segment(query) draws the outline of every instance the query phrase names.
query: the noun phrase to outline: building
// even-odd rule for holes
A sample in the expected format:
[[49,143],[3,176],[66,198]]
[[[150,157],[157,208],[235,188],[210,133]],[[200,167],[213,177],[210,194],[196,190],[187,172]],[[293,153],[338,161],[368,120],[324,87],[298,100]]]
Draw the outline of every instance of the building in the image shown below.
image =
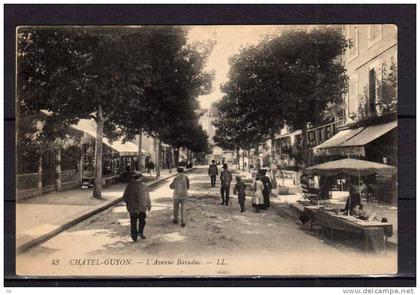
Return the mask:
[[[397,52],[398,48],[397,27],[393,25],[347,25],[343,26],[342,31],[346,39],[351,41],[352,46],[344,53],[343,62],[349,78],[349,86],[348,93],[345,99],[345,124],[338,127],[338,133],[323,143],[314,147],[314,153],[317,157],[318,161],[322,162],[347,157],[359,158],[370,161],[397,166],[397,103],[398,99],[397,84]],[[377,175],[372,179],[364,179],[363,182],[368,183],[375,191],[374,195],[377,200],[396,203],[396,179],[389,175]],[[352,180],[357,183],[361,180]]]
[[368,160],[392,165],[396,165],[397,125],[397,27],[393,25],[345,25],[342,30],[345,37],[353,44],[344,54],[343,63],[346,69],[349,80],[348,94],[345,98],[345,124],[338,128],[339,132],[332,138],[314,148],[315,153],[326,158],[351,156],[358,157]]
[[206,156],[208,163],[213,159],[218,162],[222,162],[223,158],[229,157],[230,158],[232,154],[225,154],[223,150],[219,147],[215,145],[213,138],[215,134],[216,129],[213,123],[218,117],[218,111],[214,103],[207,109],[202,109],[199,114],[199,123],[207,134],[209,138],[209,142],[212,149],[212,154]]

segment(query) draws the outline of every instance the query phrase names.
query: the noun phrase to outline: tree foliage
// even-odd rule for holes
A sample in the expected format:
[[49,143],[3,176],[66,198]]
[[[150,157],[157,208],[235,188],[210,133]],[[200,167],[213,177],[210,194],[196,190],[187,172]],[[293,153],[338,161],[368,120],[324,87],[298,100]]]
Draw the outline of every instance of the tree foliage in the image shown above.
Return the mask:
[[[170,132],[177,133],[178,129],[171,129],[170,124],[194,116],[194,109],[198,107],[197,96],[208,93],[211,87],[212,75],[203,71],[204,66],[212,46],[204,43],[186,44],[186,31],[180,27],[164,26],[143,27],[21,27],[18,31],[18,64],[17,99],[18,121],[22,128],[17,137],[28,139],[36,135],[38,142],[65,136],[63,127],[77,123],[79,119],[95,119],[98,127],[96,145],[96,182],[95,189],[99,198],[101,189],[102,133],[111,139],[123,136],[125,140],[132,139],[142,129],[151,135],[160,137]],[[49,116],[38,117],[39,110],[45,110]],[[41,117],[42,129],[36,126]],[[32,119],[25,120],[30,114]]]
[[[311,31],[288,31],[276,36],[269,36],[256,45],[252,45],[244,48],[230,59],[231,68],[229,74],[229,81],[221,88],[226,94],[221,103],[222,119],[215,124],[220,129],[217,134],[229,143],[233,140],[238,146],[244,143],[238,142],[245,136],[259,135],[264,139],[272,138],[286,124],[295,129],[305,129],[308,122],[317,125],[323,110],[332,104],[340,104],[347,89],[347,79],[344,68],[337,59],[349,44],[339,32],[333,29],[316,29]],[[231,135],[237,132],[237,136]],[[246,140],[254,140],[254,137]]]

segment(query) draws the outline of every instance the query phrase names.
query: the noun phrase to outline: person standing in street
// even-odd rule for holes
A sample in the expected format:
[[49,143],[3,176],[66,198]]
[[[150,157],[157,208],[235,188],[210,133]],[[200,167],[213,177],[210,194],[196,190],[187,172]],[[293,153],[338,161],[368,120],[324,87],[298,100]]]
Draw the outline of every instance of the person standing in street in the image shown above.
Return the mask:
[[241,208],[241,213],[245,211],[245,207],[246,191],[246,184],[242,181],[240,176],[236,176],[236,183],[234,189],[234,194],[237,194],[238,196],[238,202]]
[[254,182],[253,185],[253,193],[252,204],[256,211],[257,212],[259,212],[263,205],[264,201],[263,191],[264,187],[263,183],[260,179],[260,176],[256,177]]
[[149,175],[151,176],[152,172],[152,170],[156,169],[155,168],[155,166],[153,162],[151,161],[149,161],[147,165]]
[[127,185],[123,195],[123,200],[126,204],[127,211],[128,211],[130,216],[131,230],[131,236],[134,242],[137,241],[138,235],[142,239],[146,238],[144,235],[144,230],[146,223],[146,211],[151,211],[151,202],[148,188],[142,179],[141,175],[137,176],[133,173],[131,173],[129,182]]
[[221,191],[222,205],[229,205],[229,200],[230,184],[232,180],[232,173],[228,171],[228,166],[225,162],[225,164],[223,164],[223,170],[220,175],[221,185]]
[[179,209],[181,209],[181,227],[185,227],[186,223],[185,222],[184,210],[185,202],[188,196],[188,191],[190,187],[189,180],[187,176],[183,174],[183,168],[178,168],[177,171],[179,174],[174,179],[170,186],[171,189],[174,189],[173,197],[174,201],[174,216],[173,223],[177,225],[178,221]]
[[216,179],[218,175],[218,169],[216,163],[215,165],[215,160],[212,160],[212,164],[209,165],[208,174],[210,177],[211,183],[211,187],[215,187],[216,185]]
[[262,209],[266,210],[267,209],[270,207],[270,195],[272,188],[271,182],[269,178],[269,177],[266,176],[266,170],[262,170],[261,173],[261,180],[263,184],[264,189],[263,190],[264,204],[262,207]]

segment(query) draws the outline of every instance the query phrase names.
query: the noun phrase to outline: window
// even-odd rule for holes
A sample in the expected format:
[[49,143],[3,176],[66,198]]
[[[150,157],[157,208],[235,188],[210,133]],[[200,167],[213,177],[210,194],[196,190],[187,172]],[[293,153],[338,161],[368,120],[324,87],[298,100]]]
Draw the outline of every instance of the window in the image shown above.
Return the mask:
[[349,25],[351,26],[348,26],[348,39],[349,39],[351,43],[351,47],[348,50],[348,58],[349,60],[353,59],[358,56],[359,38],[358,35],[358,26],[353,25]]
[[370,47],[377,43],[378,41],[382,39],[382,25],[369,25],[368,30],[368,47]]

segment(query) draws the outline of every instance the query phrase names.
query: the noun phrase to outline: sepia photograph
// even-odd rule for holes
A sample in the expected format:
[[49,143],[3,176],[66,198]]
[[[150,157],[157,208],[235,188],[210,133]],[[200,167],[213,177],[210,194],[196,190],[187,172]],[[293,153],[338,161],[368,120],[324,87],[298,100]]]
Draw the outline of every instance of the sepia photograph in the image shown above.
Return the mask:
[[398,273],[398,50],[399,30],[393,23],[350,24],[314,24],[284,25],[111,25],[17,26],[16,31],[16,212],[16,275],[22,277],[112,277],[149,278],[172,277],[304,276],[330,277],[394,275]]

